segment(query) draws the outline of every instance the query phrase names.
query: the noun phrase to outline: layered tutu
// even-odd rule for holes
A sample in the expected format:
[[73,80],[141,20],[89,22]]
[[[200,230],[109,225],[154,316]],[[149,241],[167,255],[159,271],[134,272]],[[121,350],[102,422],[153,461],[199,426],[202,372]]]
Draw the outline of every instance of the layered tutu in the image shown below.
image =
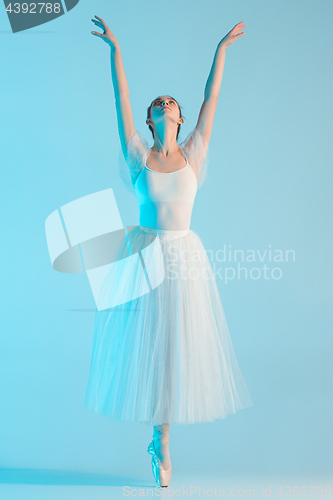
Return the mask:
[[[84,403],[85,407],[99,414],[118,420],[141,422],[151,425],[209,422],[223,418],[253,404],[235,355],[212,268],[201,239],[194,230],[158,230],[145,226],[136,226],[117,246],[115,260],[125,265],[112,267],[104,280],[101,292],[101,300],[116,305],[96,312],[90,371]],[[142,278],[143,269],[148,271],[149,290],[145,291]],[[129,255],[138,255],[137,259],[128,260]]]

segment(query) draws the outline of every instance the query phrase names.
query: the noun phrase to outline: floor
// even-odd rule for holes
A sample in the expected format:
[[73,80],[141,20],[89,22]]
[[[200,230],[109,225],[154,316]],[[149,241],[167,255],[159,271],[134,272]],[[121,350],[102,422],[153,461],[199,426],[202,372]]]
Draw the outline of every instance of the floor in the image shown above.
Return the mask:
[[0,469],[0,500],[111,500],[129,497],[150,498],[167,498],[171,497],[190,498],[211,498],[233,497],[258,498],[268,497],[274,500],[286,498],[319,498],[333,500],[332,490],[333,484],[333,469],[331,475],[328,471],[324,474],[279,474],[252,475],[240,477],[211,472],[210,474],[188,473],[184,476],[174,471],[170,486],[166,488],[158,488],[152,479],[136,478],[132,476],[122,477],[103,474],[69,471],[18,469]]

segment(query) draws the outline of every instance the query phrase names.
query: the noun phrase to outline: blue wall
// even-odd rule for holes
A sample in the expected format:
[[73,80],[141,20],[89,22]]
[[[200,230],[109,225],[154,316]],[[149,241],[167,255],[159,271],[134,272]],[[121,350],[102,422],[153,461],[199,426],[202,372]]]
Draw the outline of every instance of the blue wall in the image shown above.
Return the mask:
[[[225,266],[237,268],[237,263],[214,262],[224,270],[216,277],[237,358],[255,405],[216,423],[171,427],[171,455],[183,470],[241,473],[328,472],[331,462],[332,439],[331,288],[332,210],[332,2],[303,0],[199,1],[87,2],[82,0],[72,11],[50,23],[13,35],[3,9],[0,24],[2,146],[1,150],[2,258],[2,323],[0,344],[1,409],[1,467],[63,469],[121,473],[130,459],[144,475],[149,461],[146,450],[152,434],[146,425],[115,422],[87,411],[83,404],[90,363],[95,304],[85,274],[60,274],[52,269],[46,243],[44,224],[49,214],[70,201],[112,186],[124,224],[135,225],[139,222],[137,202],[124,188],[116,168],[120,146],[110,69],[109,47],[90,32],[97,29],[90,20],[95,14],[104,18],[118,39],[129,84],[135,126],[153,144],[145,120],[147,107],[155,96],[169,93],[181,103],[186,118],[182,138],[195,126],[217,44],[236,23],[245,21],[245,35],[227,49],[225,68],[211,139],[208,178],[197,194],[191,223],[213,255],[222,248],[260,251],[293,250],[296,258],[285,262],[260,261],[243,263],[247,268],[278,267],[282,273],[281,279],[250,279],[222,280]],[[131,446],[131,456],[123,451]]]

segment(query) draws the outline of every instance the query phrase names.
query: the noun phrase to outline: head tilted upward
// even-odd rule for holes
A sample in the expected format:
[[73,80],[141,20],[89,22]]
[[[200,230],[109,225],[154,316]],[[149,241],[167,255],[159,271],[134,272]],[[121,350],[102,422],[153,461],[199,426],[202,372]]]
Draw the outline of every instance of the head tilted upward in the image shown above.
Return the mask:
[[164,95],[153,100],[147,110],[147,118],[146,122],[154,138],[154,145],[152,149],[160,151],[177,149],[177,140],[179,135],[181,124],[185,123],[182,115],[180,106],[176,100],[170,96]]

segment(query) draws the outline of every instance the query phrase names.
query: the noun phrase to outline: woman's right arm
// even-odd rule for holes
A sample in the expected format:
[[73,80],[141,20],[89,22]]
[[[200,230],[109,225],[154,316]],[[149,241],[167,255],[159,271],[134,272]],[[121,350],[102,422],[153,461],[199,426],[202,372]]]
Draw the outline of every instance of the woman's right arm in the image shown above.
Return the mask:
[[123,65],[121,53],[119,45],[114,35],[104,21],[96,15],[97,20],[92,18],[92,21],[99,27],[104,30],[103,34],[98,33],[93,31],[92,34],[101,38],[110,46],[110,52],[111,72],[114,91],[115,101],[117,116],[119,136],[124,157],[127,158],[128,143],[130,138],[136,131],[134,125],[132,111],[129,98],[129,88]]
[[118,129],[121,145],[125,158],[127,157],[127,147],[130,137],[135,131],[132,112],[129,97],[129,88],[122,61],[122,58],[119,45],[115,45],[117,46],[111,47],[110,56],[112,78],[114,91],[115,103],[117,115]]

